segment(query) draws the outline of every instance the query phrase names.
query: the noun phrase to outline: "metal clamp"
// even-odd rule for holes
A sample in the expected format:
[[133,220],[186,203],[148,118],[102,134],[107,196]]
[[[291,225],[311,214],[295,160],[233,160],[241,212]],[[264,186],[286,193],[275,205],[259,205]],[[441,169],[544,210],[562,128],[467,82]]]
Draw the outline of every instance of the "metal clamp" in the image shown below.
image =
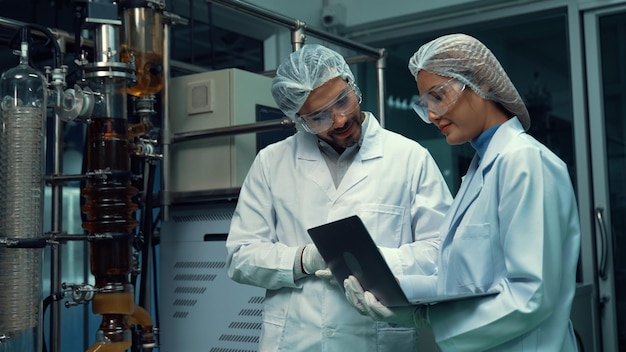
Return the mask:
[[65,302],[65,307],[70,308],[68,307],[75,306],[81,304],[88,304],[94,297],[97,291],[92,285],[86,284],[80,284],[62,283],[62,287],[64,290],[71,289],[68,292],[72,300]]

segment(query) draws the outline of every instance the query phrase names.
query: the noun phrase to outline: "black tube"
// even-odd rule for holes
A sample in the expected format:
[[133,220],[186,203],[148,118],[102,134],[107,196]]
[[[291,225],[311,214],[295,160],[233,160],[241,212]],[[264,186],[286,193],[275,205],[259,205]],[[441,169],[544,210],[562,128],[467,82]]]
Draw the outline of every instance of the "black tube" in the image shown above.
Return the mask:
[[[46,297],[43,301],[42,306],[42,322],[44,317],[47,309],[53,301],[55,296],[51,295]],[[43,334],[42,343],[42,352],[47,352],[47,348],[46,343],[45,334]]]
[[31,29],[34,29],[43,33],[51,42],[53,46],[53,56],[54,68],[60,68],[63,62],[62,57],[62,53],[59,45],[56,39],[50,30],[46,27],[36,24],[31,24],[26,25]]
[[144,169],[144,175],[145,179],[143,208],[141,214],[141,231],[143,234],[144,239],[141,252],[142,255],[141,272],[139,294],[139,306],[144,307],[147,311],[150,307],[146,306],[149,300],[148,300],[150,293],[150,287],[148,287],[148,280],[150,276],[151,263],[149,263],[155,259],[151,256],[152,239],[153,233],[153,217],[152,213],[153,207],[153,203],[152,199],[153,195],[155,164],[149,161],[145,163],[148,164]]
[[[154,326],[160,327],[159,307],[158,282],[158,275],[157,264],[156,259],[152,261],[153,266],[152,270],[153,278],[153,283],[152,287],[154,287],[154,293],[155,310],[154,315],[155,317]],[[156,247],[159,243],[153,240],[151,249],[152,251],[152,258],[156,258],[157,253],[156,252]],[[154,224],[153,227],[154,229]]]
[[47,244],[47,240],[44,238],[7,238],[7,242],[1,246],[8,248],[44,248]]
[[[81,37],[83,18],[83,14],[84,8],[81,4],[81,2],[75,1],[74,14],[73,28],[74,32],[74,54],[75,62],[80,62],[82,54],[81,49],[81,45],[82,37]],[[76,69],[74,72],[76,76],[76,81],[79,81],[82,77],[82,70]]]

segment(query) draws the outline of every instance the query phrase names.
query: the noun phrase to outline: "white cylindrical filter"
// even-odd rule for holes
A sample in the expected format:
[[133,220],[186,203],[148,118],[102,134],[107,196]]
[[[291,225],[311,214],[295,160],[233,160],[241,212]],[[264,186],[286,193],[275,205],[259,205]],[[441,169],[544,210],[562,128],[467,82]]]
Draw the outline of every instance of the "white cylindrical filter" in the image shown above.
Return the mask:
[[[21,239],[42,237],[45,160],[46,81],[42,74],[28,66],[27,44],[23,44],[20,64],[2,74],[0,78],[0,222],[0,237]],[[41,288],[41,272],[42,250],[33,248],[10,248],[0,247],[0,317],[0,335],[4,339],[0,346],[0,350],[17,351],[37,351],[41,349],[40,342],[42,289]]]

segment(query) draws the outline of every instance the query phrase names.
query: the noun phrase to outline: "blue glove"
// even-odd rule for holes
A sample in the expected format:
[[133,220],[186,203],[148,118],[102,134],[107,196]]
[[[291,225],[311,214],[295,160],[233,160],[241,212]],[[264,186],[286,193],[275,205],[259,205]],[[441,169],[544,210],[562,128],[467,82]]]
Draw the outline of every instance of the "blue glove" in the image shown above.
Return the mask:
[[399,307],[389,308],[385,306],[370,292],[364,290],[356,277],[350,275],[344,282],[345,295],[349,302],[363,315],[370,316],[373,320],[386,322],[394,325],[419,328],[429,325],[426,318],[426,306],[420,305],[416,305],[404,307]]

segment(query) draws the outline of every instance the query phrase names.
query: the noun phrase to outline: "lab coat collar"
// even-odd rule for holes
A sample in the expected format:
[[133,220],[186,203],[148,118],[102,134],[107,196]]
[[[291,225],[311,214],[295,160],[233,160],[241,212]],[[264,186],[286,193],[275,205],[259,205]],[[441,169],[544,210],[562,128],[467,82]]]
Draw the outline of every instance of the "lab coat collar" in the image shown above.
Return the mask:
[[518,118],[516,117],[511,118],[500,126],[492,138],[486,151],[481,161],[480,168],[483,170],[495,160],[502,149],[513,140],[515,136],[525,132]]
[[363,133],[364,135],[361,147],[360,153],[362,160],[367,160],[383,156],[384,152],[383,148],[382,131],[382,127],[374,115],[369,112],[364,112],[368,121],[365,125],[366,127]]
[[[362,160],[368,160],[374,158],[383,156],[383,142],[381,136],[381,127],[378,121],[372,113],[368,112],[363,112],[368,120],[364,125],[363,135],[361,142],[360,150],[358,154]],[[322,156],[319,149],[317,137],[313,134],[302,131],[299,131],[296,136],[297,137],[296,148],[296,155],[298,159],[309,160],[321,160]]]
[[485,153],[483,158],[479,158],[477,154],[475,154],[469,166],[467,174],[463,177],[463,181],[457,195],[454,200],[450,210],[454,215],[443,225],[449,235],[451,229],[455,228],[462,217],[468,208],[478,196],[484,184],[484,176],[498,156],[501,150],[508,144],[515,140],[515,136],[525,132],[519,120],[515,116],[500,126],[493,136]]
[[362,164],[363,161],[372,159],[383,156],[382,128],[374,116],[368,112],[364,112],[369,120],[365,125],[363,142],[350,167],[338,187],[336,188],[329,172],[325,161],[318,146],[317,138],[315,135],[301,131],[296,134],[296,155],[298,168],[301,168],[303,174],[312,182],[316,183],[324,190],[331,201],[333,202],[355,185],[366,178],[367,174]]

